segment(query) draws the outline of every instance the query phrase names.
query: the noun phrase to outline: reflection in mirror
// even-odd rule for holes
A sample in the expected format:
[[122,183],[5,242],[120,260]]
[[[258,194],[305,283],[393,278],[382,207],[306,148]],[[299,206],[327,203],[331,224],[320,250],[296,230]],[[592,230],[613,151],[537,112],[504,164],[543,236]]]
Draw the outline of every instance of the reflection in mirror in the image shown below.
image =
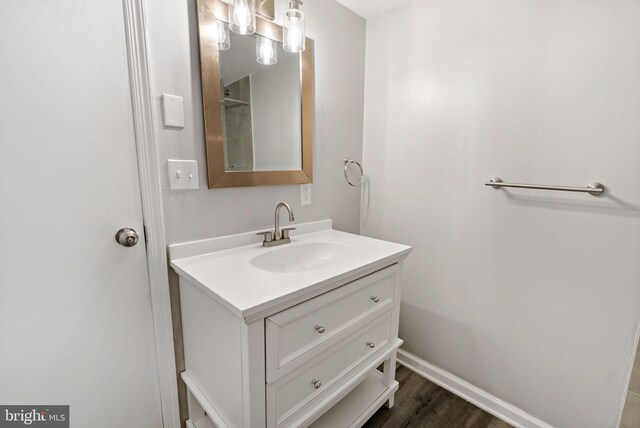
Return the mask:
[[[302,169],[301,100],[301,55],[284,51],[281,43],[270,40],[258,35],[242,36],[230,32],[230,49],[220,51],[220,69],[222,96],[223,136],[224,140],[225,168],[226,172],[241,171],[294,171]],[[274,63],[270,65],[264,65],[258,62],[258,57],[263,64]]]

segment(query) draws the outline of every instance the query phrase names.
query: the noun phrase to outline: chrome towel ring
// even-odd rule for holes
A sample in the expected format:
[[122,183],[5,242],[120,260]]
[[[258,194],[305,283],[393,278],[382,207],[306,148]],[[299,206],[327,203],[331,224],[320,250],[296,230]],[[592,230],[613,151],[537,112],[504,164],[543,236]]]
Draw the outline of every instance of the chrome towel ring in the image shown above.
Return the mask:
[[[364,179],[364,172],[361,164],[355,160],[349,158],[345,158],[344,161],[345,165],[344,169],[344,173],[345,179],[350,186],[355,187],[361,185]],[[357,165],[360,171],[360,180],[356,183],[352,183],[349,179],[347,172],[348,169],[351,164]]]

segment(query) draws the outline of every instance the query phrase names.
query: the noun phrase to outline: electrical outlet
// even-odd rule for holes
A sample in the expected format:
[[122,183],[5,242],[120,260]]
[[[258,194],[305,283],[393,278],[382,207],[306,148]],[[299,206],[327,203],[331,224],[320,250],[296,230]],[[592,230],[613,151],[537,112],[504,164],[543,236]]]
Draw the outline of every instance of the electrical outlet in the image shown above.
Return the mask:
[[300,186],[301,198],[301,206],[311,205],[312,201],[312,185],[310,184],[303,184]]
[[197,161],[193,160],[168,160],[167,163],[168,176],[169,176],[170,189],[175,190],[193,190],[199,188],[198,168]]

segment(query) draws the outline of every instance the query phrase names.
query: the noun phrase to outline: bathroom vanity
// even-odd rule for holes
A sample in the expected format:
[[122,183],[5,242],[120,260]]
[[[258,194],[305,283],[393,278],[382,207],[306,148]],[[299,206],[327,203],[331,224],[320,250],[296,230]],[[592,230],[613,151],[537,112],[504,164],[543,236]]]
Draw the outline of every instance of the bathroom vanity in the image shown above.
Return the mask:
[[333,230],[330,220],[299,225],[291,235],[291,243],[275,248],[263,248],[255,232],[174,245],[169,248],[171,266],[179,275],[186,370],[181,375],[188,389],[188,427],[326,427],[335,428],[360,426],[384,404],[391,406],[398,384],[395,380],[396,351],[403,342],[397,336],[400,298],[400,276],[402,261],[412,251],[410,247]]

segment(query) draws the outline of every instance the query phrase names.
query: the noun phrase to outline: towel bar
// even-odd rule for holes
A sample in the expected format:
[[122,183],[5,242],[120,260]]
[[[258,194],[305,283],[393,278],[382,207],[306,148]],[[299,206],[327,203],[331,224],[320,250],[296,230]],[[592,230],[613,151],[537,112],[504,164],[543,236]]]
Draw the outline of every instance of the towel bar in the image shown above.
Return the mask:
[[489,186],[495,189],[504,188],[514,188],[535,189],[557,191],[578,192],[591,194],[593,196],[601,196],[605,191],[605,186],[596,182],[590,184],[586,187],[561,186],[551,185],[523,184],[519,183],[505,183],[500,177],[493,177],[489,182],[485,182],[485,186]]

